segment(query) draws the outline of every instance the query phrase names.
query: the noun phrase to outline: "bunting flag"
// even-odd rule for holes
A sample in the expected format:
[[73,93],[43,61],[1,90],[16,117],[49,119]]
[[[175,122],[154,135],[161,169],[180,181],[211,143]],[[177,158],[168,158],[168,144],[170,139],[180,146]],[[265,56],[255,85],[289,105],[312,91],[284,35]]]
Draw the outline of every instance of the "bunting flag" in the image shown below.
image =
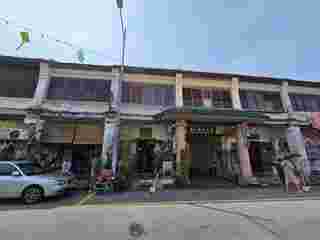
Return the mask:
[[29,32],[20,32],[21,43],[20,44],[17,48],[16,50],[19,50],[25,43],[29,43],[30,41]]
[[[117,62],[121,60],[117,57],[113,57],[109,55],[99,51],[92,49],[85,48],[85,53],[83,48],[68,41],[60,39],[58,39],[44,32],[38,32],[31,28],[19,23],[16,23],[12,21],[0,16],[0,24],[3,24],[14,27],[14,28],[18,29],[21,41],[20,45],[15,49],[18,50],[25,44],[31,42],[30,35],[31,32],[33,34],[32,38],[38,38],[35,36],[39,35],[40,38],[44,40],[48,40],[53,41],[61,45],[67,46],[67,47],[71,48],[76,51],[78,61],[82,62],[81,63],[85,62],[87,57],[84,55],[94,55],[102,57]],[[119,1],[120,7],[123,7],[123,1]]]
[[83,49],[79,49],[77,52],[77,56],[80,63],[84,63],[85,59],[84,53]]

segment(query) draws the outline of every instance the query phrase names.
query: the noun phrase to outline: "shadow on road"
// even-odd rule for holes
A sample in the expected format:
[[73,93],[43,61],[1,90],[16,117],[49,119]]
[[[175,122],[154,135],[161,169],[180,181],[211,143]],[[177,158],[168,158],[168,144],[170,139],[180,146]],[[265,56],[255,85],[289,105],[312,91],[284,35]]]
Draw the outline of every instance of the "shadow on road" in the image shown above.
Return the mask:
[[30,205],[24,204],[22,200],[20,199],[0,199],[0,211],[17,210],[39,209],[52,209],[57,207],[66,206],[71,206],[77,204],[80,200],[86,193],[87,192],[66,192],[64,195],[53,197],[43,199],[40,203]]

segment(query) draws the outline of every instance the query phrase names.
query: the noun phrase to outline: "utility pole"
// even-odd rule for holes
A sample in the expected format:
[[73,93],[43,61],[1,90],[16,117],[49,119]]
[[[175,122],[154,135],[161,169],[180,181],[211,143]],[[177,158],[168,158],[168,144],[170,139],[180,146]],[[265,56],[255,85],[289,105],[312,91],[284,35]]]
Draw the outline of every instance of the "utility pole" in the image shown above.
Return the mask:
[[109,92],[109,107],[105,121],[104,141],[103,148],[103,152],[102,157],[108,161],[112,160],[112,169],[114,174],[116,174],[117,163],[118,159],[118,149],[120,134],[120,115],[121,93],[121,84],[124,79],[125,63],[126,36],[126,25],[124,20],[123,11],[124,5],[123,0],[116,0],[117,8],[119,9],[122,37],[121,58],[121,62],[120,71],[118,75],[118,79],[113,80],[111,85],[111,89]]
[[[121,59],[120,76],[119,74],[120,85],[119,85],[121,88],[121,81],[123,81],[124,75],[125,59],[126,41],[126,30],[127,32],[126,26],[124,21],[123,12],[123,7],[124,5],[123,0],[117,0],[117,6],[119,10],[121,27],[122,37],[122,44]],[[119,98],[115,100],[117,105],[117,108],[120,102],[121,101],[120,96],[117,97]],[[120,88],[119,90],[121,90]],[[117,94],[119,95],[121,94]]]

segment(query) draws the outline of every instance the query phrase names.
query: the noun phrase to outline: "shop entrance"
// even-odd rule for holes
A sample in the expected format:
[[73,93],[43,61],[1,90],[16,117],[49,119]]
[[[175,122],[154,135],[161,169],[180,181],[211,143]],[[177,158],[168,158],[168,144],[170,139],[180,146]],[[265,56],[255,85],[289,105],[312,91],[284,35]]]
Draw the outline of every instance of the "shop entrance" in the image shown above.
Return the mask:
[[225,187],[226,182],[233,181],[234,170],[233,167],[234,157],[235,155],[231,143],[229,148],[223,148],[223,144],[226,138],[225,131],[232,129],[227,126],[222,126],[208,127],[198,124],[193,124],[190,129],[191,133],[190,141],[191,155],[191,182],[195,183],[200,182],[205,185],[215,186],[215,184],[220,184]]
[[90,172],[91,166],[91,161],[97,151],[97,149],[101,149],[101,146],[97,145],[73,145],[72,147],[71,145],[72,155],[72,171],[78,178],[83,179],[89,179]]
[[191,155],[192,159],[191,164],[191,178],[202,177],[217,176],[217,165],[220,160],[221,162],[221,156],[219,159],[219,151],[220,147],[219,144],[213,144],[209,142],[209,137],[207,136],[196,135],[192,135],[191,146]]
[[274,159],[274,155],[273,146],[271,142],[251,141],[250,140],[249,147],[249,153],[253,174],[257,176],[261,176],[265,175],[272,174],[272,160]]
[[137,154],[136,165],[136,169],[137,173],[148,173],[152,174],[154,172],[154,168],[155,154],[154,155],[155,144],[153,141],[147,140],[138,140],[137,143],[136,148]]

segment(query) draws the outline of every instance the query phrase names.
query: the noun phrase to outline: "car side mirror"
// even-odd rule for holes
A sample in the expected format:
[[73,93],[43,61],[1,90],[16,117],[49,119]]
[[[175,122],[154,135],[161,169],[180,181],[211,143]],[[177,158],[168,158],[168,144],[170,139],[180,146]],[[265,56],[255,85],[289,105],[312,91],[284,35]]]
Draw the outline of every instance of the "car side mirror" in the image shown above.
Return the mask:
[[17,177],[22,175],[17,171],[13,171],[11,175]]

